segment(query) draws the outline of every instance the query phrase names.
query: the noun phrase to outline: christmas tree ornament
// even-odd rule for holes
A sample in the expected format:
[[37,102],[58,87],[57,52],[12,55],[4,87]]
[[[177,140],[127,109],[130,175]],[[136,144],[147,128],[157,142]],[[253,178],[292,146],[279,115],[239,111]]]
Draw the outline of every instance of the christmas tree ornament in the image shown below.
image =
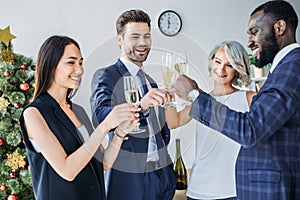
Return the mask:
[[18,102],[17,101],[14,105],[14,107],[18,109],[21,108],[21,104]]
[[29,88],[29,84],[24,82],[20,84],[20,90],[25,91],[27,91]]
[[31,69],[34,71],[36,71],[36,65],[32,65],[34,66],[31,66]]
[[5,191],[7,187],[6,186],[5,184],[1,184],[0,186],[0,190],[3,191]]
[[10,71],[5,71],[4,74],[5,77],[9,77],[11,75]]
[[3,93],[2,89],[1,91],[0,89],[0,97],[2,97]]
[[7,108],[9,104],[9,103],[5,98],[1,97],[0,98],[0,111],[3,109]]
[[13,64],[14,63],[14,59],[15,55],[7,49],[3,50],[1,50],[1,56],[3,61],[8,63],[9,62]]
[[0,136],[0,145],[1,147],[4,143],[3,137],[2,139]]
[[13,194],[10,194],[7,199],[8,200],[18,200],[18,199],[17,195]]
[[27,64],[22,64],[21,67],[21,69],[27,70],[28,68]]
[[7,26],[6,28],[2,30],[1,28],[0,31],[0,41],[2,41],[7,47],[9,46],[9,42],[13,39],[17,37],[13,35],[10,33],[10,26]]
[[26,162],[24,160],[25,156],[20,155],[18,152],[14,152],[11,154],[7,154],[7,159],[5,165],[11,168],[12,170],[11,174],[10,172],[10,177],[13,178],[17,177],[16,176],[16,175],[15,171],[19,169],[20,168],[24,168],[26,164]]
[[16,174],[17,176],[16,172],[11,172],[10,174],[10,178],[14,179],[15,177],[16,179]]

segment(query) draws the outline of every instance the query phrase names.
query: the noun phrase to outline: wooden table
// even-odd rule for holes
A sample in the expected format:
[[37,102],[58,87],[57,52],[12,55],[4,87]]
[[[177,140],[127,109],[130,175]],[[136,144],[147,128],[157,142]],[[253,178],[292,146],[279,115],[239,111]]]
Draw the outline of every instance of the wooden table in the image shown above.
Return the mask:
[[187,200],[186,194],[186,190],[176,190],[175,194],[173,198],[173,200]]

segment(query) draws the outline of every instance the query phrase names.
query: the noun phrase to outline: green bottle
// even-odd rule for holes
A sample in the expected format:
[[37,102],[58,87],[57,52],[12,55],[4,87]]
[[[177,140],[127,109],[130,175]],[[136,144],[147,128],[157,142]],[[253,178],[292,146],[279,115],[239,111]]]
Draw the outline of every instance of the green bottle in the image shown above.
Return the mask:
[[179,190],[183,190],[187,189],[187,173],[186,168],[182,159],[180,145],[180,139],[177,138],[176,141],[176,158],[174,166],[174,170],[176,181],[176,189]]

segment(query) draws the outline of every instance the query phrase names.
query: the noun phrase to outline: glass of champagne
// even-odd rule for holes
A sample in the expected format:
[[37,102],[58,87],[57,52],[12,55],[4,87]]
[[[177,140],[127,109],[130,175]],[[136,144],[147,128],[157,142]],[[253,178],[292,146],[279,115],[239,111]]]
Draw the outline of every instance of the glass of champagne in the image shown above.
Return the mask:
[[187,58],[186,51],[182,51],[184,52],[177,53],[175,59],[175,67],[176,71],[180,74],[178,75],[187,75],[188,73],[188,62]]
[[[175,59],[174,54],[169,53],[165,53],[162,57],[162,77],[163,83],[167,90],[172,94],[171,87],[175,82],[178,76],[178,74],[175,68]],[[166,103],[165,106],[176,106],[175,95],[174,93],[171,100],[171,102]]]
[[[188,75],[189,71],[187,56],[186,51],[182,51],[180,52],[175,54],[175,68],[179,75]],[[183,106],[190,105],[190,102],[188,102],[176,96],[175,98],[177,99],[177,105],[179,106]]]
[[[127,103],[132,103],[134,104],[138,102],[139,100],[139,96],[138,89],[135,82],[135,77],[133,76],[125,76],[123,77],[124,83],[124,85],[125,99]],[[130,132],[133,133],[140,133],[145,131],[144,129],[140,129],[139,126],[137,126]]]

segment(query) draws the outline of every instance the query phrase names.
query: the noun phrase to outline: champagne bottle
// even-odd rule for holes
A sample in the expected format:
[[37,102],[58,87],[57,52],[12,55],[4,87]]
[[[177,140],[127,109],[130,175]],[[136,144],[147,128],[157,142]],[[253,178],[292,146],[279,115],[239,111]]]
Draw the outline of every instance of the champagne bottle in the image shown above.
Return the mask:
[[180,139],[177,138],[176,141],[176,159],[174,167],[174,171],[176,180],[176,189],[179,190],[185,190],[187,187],[187,172],[184,163],[182,159],[180,145]]

